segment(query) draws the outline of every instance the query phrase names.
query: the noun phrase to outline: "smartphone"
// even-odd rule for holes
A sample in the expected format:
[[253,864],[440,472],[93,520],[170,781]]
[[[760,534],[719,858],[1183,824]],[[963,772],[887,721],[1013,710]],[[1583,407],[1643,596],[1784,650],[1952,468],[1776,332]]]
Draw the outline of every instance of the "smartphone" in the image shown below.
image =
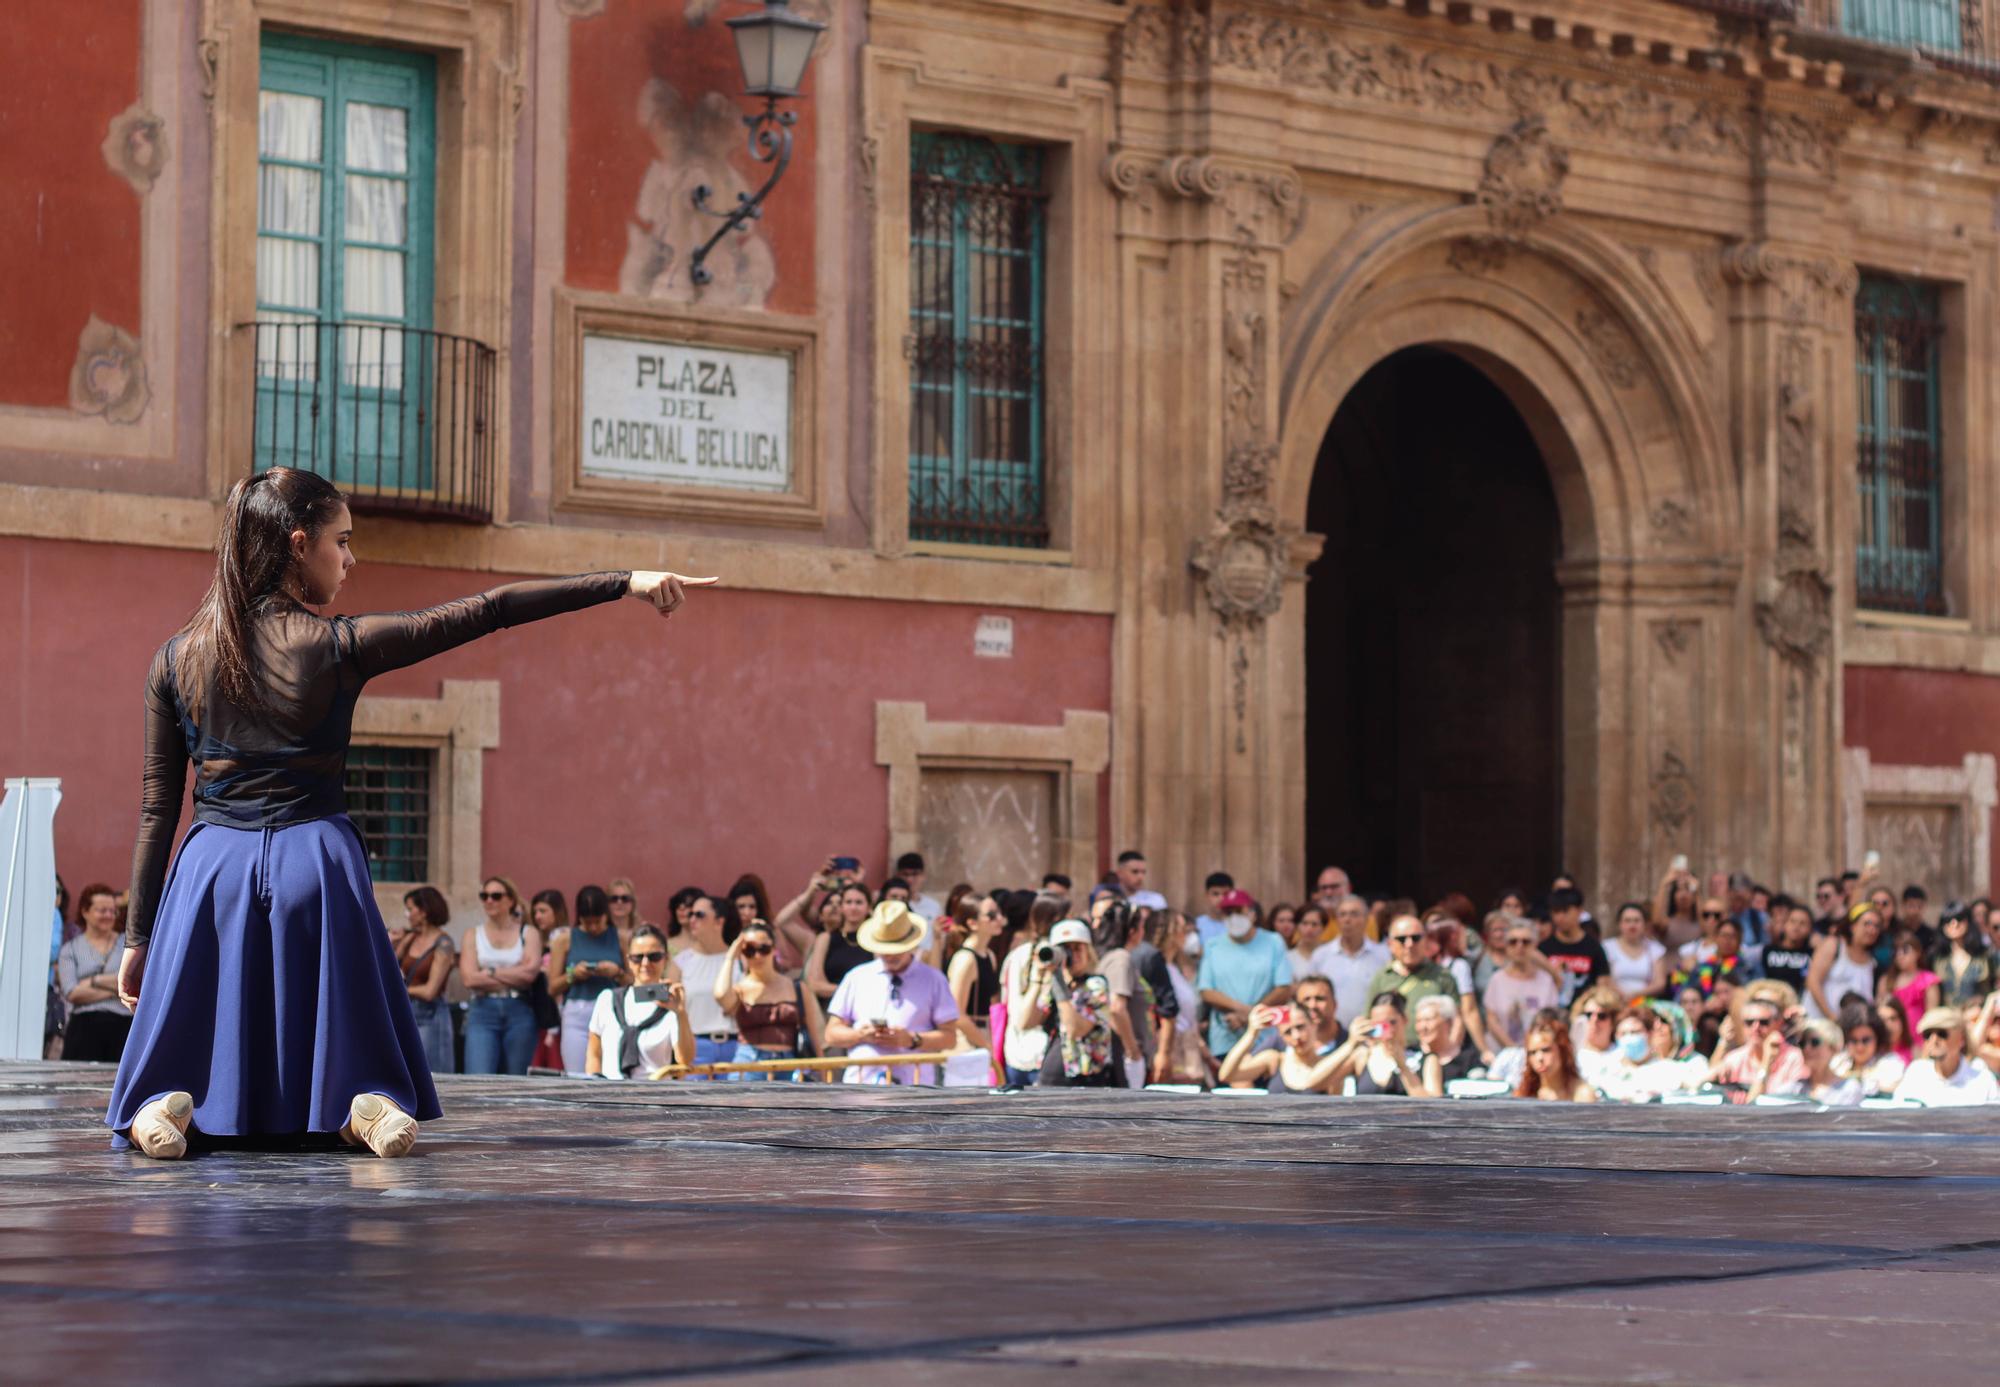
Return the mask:
[[852,873],[859,871],[860,863],[858,857],[847,855],[843,855],[832,858],[832,869],[837,872]]
[[1866,852],[1863,859],[1863,871],[1879,871],[1882,861],[1880,851],[1871,849]]
[[1274,1028],[1280,1028],[1290,1025],[1293,1019],[1292,1009],[1288,1006],[1271,1008],[1271,1015],[1267,1024]]
[[878,1030],[887,1029],[889,1024],[886,1017],[878,1017],[869,1018],[869,1024],[871,1028]]
[[1670,863],[1670,869],[1676,873],[1686,873],[1689,868],[1689,859],[1687,854],[1675,854]]

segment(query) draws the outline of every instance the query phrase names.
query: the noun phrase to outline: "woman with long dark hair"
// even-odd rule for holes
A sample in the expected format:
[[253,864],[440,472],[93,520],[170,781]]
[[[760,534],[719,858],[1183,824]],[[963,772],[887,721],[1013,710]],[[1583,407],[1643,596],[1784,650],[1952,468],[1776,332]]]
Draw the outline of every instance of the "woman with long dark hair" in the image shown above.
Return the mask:
[[[338,1138],[388,1157],[408,1153],[420,1122],[441,1115],[400,969],[377,910],[364,846],[345,812],[344,767],[355,705],[367,680],[502,629],[632,595],[671,615],[695,580],[658,572],[611,572],[518,583],[415,613],[326,618],[308,608],[332,602],[353,566],[351,518],[344,495],[323,477],[279,467],[235,483],[223,509],[213,584],[188,623],[157,652],[147,678],[143,796],[119,994],[137,1012],[105,1121],[146,1155],[170,1159],[187,1153],[190,1133],[223,1138]],[[195,821],[175,853],[172,844],[190,760],[196,766]]]

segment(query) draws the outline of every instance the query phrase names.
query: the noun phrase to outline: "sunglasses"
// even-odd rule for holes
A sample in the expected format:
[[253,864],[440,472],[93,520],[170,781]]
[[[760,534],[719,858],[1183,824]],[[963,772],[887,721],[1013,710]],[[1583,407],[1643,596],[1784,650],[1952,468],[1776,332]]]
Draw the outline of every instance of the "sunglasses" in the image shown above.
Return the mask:
[[745,956],[758,956],[769,955],[774,952],[774,946],[766,944],[761,945],[753,944],[742,946],[739,952]]
[[628,953],[628,959],[633,963],[648,962],[658,962],[664,960],[667,955],[661,951],[646,951]]
[[482,890],[477,894],[482,901],[499,901],[509,899],[508,892],[490,892]]
[[1800,1043],[1801,1049],[1809,1049],[1820,1048],[1824,1046],[1825,1042],[1816,1037],[1811,1036],[1807,1036],[1801,1039]]
[[1584,1019],[1593,1021],[1610,1018],[1611,1013],[1602,1009],[1583,1010],[1579,1015]]
[[608,901],[612,903],[631,903],[635,902],[635,896],[631,894],[615,893],[607,896]]
[[1514,939],[1505,941],[1505,946],[1509,949],[1525,949],[1533,946],[1534,941],[1525,939]]
[[1425,937],[1420,934],[1405,934],[1401,935],[1394,935],[1390,937],[1392,943],[1405,944],[1419,942]]
[[1745,1016],[1742,1023],[1747,1028],[1769,1029],[1777,1024],[1775,1017],[1751,1017]]
[[1704,910],[1700,912],[1700,917],[1704,919],[1714,919],[1719,920],[1725,918],[1724,912],[1720,911]]
[[1947,1031],[1934,1029],[1921,1032],[1922,1038],[1927,1041],[1933,1039],[1946,1039],[1949,1033]]

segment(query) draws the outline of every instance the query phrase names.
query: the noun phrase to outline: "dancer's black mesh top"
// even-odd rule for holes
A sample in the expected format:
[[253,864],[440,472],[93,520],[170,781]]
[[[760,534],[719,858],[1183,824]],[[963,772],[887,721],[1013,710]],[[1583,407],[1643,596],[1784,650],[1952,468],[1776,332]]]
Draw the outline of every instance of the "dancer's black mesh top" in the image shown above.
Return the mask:
[[195,819],[237,829],[281,827],[345,813],[344,771],[355,705],[364,682],[492,632],[616,599],[629,591],[630,573],[621,571],[511,584],[417,612],[325,618],[281,596],[268,599],[251,621],[252,647],[268,707],[256,710],[235,707],[211,686],[200,700],[199,724],[177,685],[173,663],[178,636],[157,651],[147,678],[141,815],[132,871],[126,943],[134,947],[148,942],[170,859],[190,761],[196,766]]

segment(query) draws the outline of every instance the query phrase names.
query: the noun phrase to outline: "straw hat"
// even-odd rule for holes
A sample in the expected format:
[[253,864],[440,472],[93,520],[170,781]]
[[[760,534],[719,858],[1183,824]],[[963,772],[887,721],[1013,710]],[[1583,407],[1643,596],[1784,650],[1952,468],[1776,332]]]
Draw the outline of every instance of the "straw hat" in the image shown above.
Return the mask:
[[902,900],[888,899],[877,905],[857,932],[857,943],[865,950],[876,955],[896,955],[914,951],[922,945],[926,931],[925,923]]

